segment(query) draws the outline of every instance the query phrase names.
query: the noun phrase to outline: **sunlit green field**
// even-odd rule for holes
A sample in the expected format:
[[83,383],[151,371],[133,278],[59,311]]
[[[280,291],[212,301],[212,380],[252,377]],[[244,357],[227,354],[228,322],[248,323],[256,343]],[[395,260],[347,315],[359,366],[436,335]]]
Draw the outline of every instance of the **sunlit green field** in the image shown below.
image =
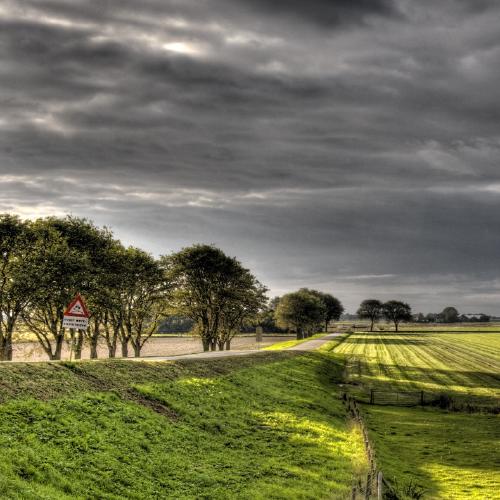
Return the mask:
[[[376,452],[377,462],[388,480],[397,487],[401,498],[416,498],[402,495],[402,491],[424,492],[424,499],[500,499],[500,418],[496,415],[484,412],[471,413],[446,411],[430,407],[407,408],[364,404],[362,408]],[[491,410],[497,406],[500,395],[500,334],[490,333],[429,332],[420,334],[364,333],[352,335],[335,349],[347,359],[346,388],[355,394],[371,388],[382,391],[424,391],[431,394],[445,394],[481,402]]]
[[395,391],[422,390],[432,393],[445,393],[463,397],[467,396],[484,398],[485,402],[500,397],[500,334],[492,333],[443,333],[432,332],[420,334],[408,333],[395,334],[394,333],[354,333],[337,348],[337,352],[346,356],[348,361],[347,377],[349,381],[364,389],[370,388]]
[[159,498],[252,499],[287,498],[320,499],[349,499],[352,485],[367,467],[361,432],[349,423],[335,385],[341,378],[342,366],[330,353],[314,352],[298,356],[291,353],[266,353],[246,358],[156,363],[113,361],[72,363],[6,364],[0,367],[0,499],[155,499]]

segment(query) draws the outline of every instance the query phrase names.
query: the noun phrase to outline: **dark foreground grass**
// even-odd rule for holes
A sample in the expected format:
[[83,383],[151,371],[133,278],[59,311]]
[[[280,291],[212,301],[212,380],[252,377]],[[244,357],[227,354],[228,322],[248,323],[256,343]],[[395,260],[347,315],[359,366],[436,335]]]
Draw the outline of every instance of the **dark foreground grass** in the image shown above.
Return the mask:
[[[400,492],[422,492],[425,499],[500,499],[500,458],[499,454],[500,436],[499,417],[494,415],[456,413],[428,408],[422,409],[410,408],[382,407],[363,405],[363,411],[371,440],[375,446],[378,466],[383,470],[385,476],[396,488]],[[400,499],[418,498],[415,496],[400,494]]]
[[341,367],[329,353],[311,353],[299,356],[288,353],[265,353],[251,358],[167,363],[87,362],[68,364],[6,365],[0,369],[0,498],[32,499],[215,498],[348,498],[352,482],[366,467],[360,431],[348,425],[333,382],[340,376]]

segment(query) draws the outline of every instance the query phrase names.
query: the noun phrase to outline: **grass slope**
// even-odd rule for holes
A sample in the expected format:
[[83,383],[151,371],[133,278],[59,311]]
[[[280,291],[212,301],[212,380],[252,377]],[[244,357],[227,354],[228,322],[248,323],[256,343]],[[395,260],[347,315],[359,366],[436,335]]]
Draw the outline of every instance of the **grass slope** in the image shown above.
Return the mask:
[[263,353],[250,358],[154,363],[130,363],[119,361],[27,365],[17,364],[0,366],[0,498],[12,499],[239,498],[347,498],[353,480],[366,466],[360,431],[346,424],[345,413],[332,384],[340,375],[341,367],[329,353],[311,353],[299,356],[289,353]]
[[[499,417],[495,415],[455,413],[429,408],[404,408],[363,405],[370,437],[375,446],[378,463],[387,478],[401,490],[411,483],[423,486],[427,499],[500,499],[500,465],[498,451],[500,444]],[[369,387],[385,390],[422,390],[478,398],[486,404],[497,404],[500,393],[499,372],[500,334],[488,334],[440,333],[433,332],[424,334],[354,334],[335,349],[348,359],[348,381],[355,384],[354,391]]]

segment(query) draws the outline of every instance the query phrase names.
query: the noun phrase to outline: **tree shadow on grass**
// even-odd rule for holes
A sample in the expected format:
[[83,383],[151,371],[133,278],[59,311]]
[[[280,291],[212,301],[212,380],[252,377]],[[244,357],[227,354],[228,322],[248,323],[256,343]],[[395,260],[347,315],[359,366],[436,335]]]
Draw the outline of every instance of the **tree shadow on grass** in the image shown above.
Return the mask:
[[460,498],[466,498],[474,492],[484,492],[484,498],[491,498],[495,490],[494,479],[498,469],[498,459],[495,465],[499,434],[496,417],[492,415],[472,415],[452,413],[434,409],[383,407],[363,405],[363,412],[369,431],[370,438],[374,444],[379,464],[389,480],[395,476],[400,484],[412,479],[428,490],[426,498]]
[[[500,375],[492,372],[476,371],[459,371],[387,364],[364,362],[361,357],[350,357],[344,377],[344,381],[353,388],[352,393],[363,401],[370,401],[370,390],[388,393],[415,391],[415,404],[419,404],[419,398],[417,392],[424,391],[424,401],[429,403],[445,395],[450,398],[450,408],[455,401],[457,409],[466,408],[470,411],[474,411],[475,407],[479,410],[483,408],[490,411],[500,408]],[[463,388],[463,390],[455,388],[454,386]],[[384,398],[391,401],[389,397]],[[407,401],[403,397],[402,401]]]

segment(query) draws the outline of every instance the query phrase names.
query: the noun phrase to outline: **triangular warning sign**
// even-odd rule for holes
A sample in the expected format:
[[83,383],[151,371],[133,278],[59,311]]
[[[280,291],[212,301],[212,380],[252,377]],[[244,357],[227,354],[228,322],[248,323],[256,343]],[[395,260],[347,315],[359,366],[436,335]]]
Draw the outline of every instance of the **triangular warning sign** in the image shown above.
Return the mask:
[[68,316],[88,318],[90,315],[87,309],[82,297],[78,293],[73,300],[69,305],[64,313],[64,316]]

